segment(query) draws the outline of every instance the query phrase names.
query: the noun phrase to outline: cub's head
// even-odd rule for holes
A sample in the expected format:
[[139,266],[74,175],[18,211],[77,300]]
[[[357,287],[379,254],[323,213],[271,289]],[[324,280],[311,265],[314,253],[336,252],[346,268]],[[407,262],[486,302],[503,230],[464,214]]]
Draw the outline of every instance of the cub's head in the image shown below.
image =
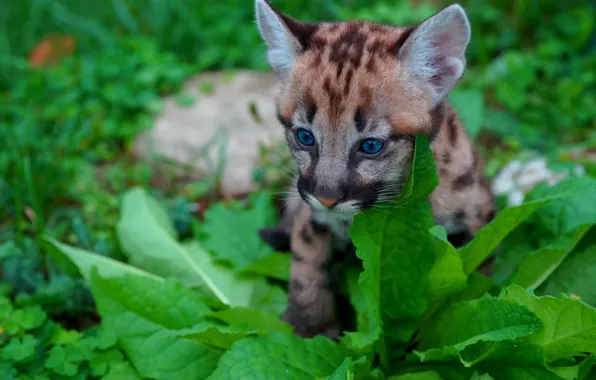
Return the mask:
[[443,119],[443,100],[461,77],[465,68],[465,50],[470,38],[470,27],[464,10],[458,5],[451,5],[414,27],[397,27],[360,21],[329,23],[309,23],[298,21],[274,9],[264,0],[256,0],[256,19],[261,34],[268,48],[268,61],[279,79],[280,90],[276,101],[279,119],[285,129],[286,138],[299,170],[297,185],[300,196],[314,208],[349,215],[372,206],[379,201],[393,198],[404,185],[409,173],[415,134],[424,132],[432,141]]

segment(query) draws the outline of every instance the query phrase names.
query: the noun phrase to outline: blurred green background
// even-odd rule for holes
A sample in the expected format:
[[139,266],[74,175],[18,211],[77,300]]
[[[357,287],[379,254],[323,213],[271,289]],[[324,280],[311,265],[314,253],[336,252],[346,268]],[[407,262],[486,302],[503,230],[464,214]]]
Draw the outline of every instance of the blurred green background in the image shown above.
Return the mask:
[[[48,261],[35,239],[43,233],[100,254],[122,257],[114,235],[120,193],[136,184],[149,188],[167,204],[181,234],[188,234],[195,214],[192,204],[218,198],[217,183],[211,179],[184,181],[185,168],[174,176],[171,164],[153,165],[136,160],[131,153],[132,139],[152,124],[153,115],[162,109],[162,95],[177,95],[181,104],[193,104],[180,90],[184,80],[207,70],[268,69],[254,20],[253,0],[84,0],[3,0],[0,9],[0,258],[11,257],[3,261],[2,277],[20,291],[30,295],[41,294],[44,305],[58,313],[79,311],[90,305],[87,291],[65,276]],[[468,51],[468,72],[451,98],[466,120],[468,129],[487,154],[487,172],[491,176],[510,160],[538,153],[546,156],[562,169],[580,163],[592,174],[596,173],[593,157],[596,152],[596,1],[519,0],[507,1],[462,1],[474,29]],[[277,0],[273,5],[296,18],[308,20],[344,20],[353,18],[400,24],[417,23],[445,5],[448,1],[326,0],[311,1]],[[263,166],[274,171],[284,166],[268,156],[275,153],[263,152]],[[51,59],[53,52],[66,52],[62,58]]]

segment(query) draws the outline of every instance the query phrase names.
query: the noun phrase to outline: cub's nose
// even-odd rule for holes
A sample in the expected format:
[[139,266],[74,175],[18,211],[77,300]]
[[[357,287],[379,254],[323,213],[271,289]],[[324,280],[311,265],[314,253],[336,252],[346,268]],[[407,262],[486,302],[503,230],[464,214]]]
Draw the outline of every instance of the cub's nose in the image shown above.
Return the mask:
[[338,198],[331,198],[320,196],[316,197],[315,197],[318,201],[326,207],[330,209],[334,207],[337,203],[338,202]]

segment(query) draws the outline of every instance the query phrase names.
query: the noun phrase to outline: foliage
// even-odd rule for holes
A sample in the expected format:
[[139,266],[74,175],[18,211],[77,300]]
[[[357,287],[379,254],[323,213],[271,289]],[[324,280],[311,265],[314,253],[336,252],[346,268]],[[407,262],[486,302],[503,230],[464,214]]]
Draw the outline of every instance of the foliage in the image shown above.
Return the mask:
[[[266,215],[274,209],[263,193],[244,202],[220,203],[211,207],[211,217],[201,222],[195,238],[180,242],[162,206],[140,188],[131,189],[124,197],[118,237],[129,259],[129,264],[66,245],[49,237],[43,238],[49,253],[67,273],[84,278],[90,286],[101,317],[101,328],[116,335],[123,351],[141,378],[170,379],[231,379],[248,377],[356,379],[394,378],[467,379],[485,378],[506,379],[536,378],[553,379],[588,379],[596,360],[596,308],[567,294],[564,285],[550,294],[536,296],[533,289],[548,281],[578,244],[578,238],[556,242],[566,248],[555,255],[542,255],[543,265],[530,271],[516,271],[501,285],[473,270],[487,257],[494,246],[531,216],[549,218],[553,227],[572,222],[567,213],[550,214],[549,206],[596,191],[596,179],[589,177],[565,181],[535,199],[500,213],[471,243],[457,250],[444,239],[444,231],[433,223],[427,196],[439,182],[427,138],[417,137],[410,183],[397,201],[387,204],[400,212],[398,216],[381,207],[358,214],[350,231],[362,264],[355,286],[347,289],[358,320],[355,331],[347,331],[338,343],[323,337],[305,339],[294,336],[289,325],[279,320],[287,295],[275,277],[246,271],[243,267],[216,260],[218,254],[202,247],[218,242],[211,246],[224,251],[238,244],[224,235],[212,236],[205,232],[214,218],[226,220],[228,211]],[[29,341],[21,341],[9,352],[17,358],[28,354]],[[245,235],[243,223],[226,226],[231,234]],[[242,250],[235,251],[253,266],[261,262],[260,256],[245,256]],[[253,218],[259,228],[268,224],[267,218]],[[587,231],[571,227],[574,237]],[[591,278],[578,285],[588,288]],[[277,256],[272,252],[263,252],[264,257]]]
[[19,307],[11,302],[9,298],[2,295],[0,299],[0,366],[3,378],[42,379],[139,379],[134,368],[125,358],[118,343],[118,338],[108,330],[101,327],[95,327],[81,332],[65,329],[59,324],[54,322],[38,305]]

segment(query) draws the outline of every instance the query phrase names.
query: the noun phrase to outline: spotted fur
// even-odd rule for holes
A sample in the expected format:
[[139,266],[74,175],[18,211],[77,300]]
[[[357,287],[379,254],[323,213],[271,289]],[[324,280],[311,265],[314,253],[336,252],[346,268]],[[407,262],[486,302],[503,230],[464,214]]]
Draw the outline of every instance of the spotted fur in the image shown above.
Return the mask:
[[[334,250],[349,250],[351,243],[347,233],[353,217],[359,211],[375,206],[377,202],[394,198],[405,185],[409,173],[416,134],[423,133],[430,139],[441,182],[430,198],[435,220],[447,228],[451,242],[458,245],[464,244],[495,215],[494,201],[484,176],[482,159],[467,134],[458,115],[446,100],[447,95],[461,78],[465,68],[465,50],[470,39],[470,27],[464,10],[458,5],[449,6],[416,26],[393,26],[361,21],[310,23],[299,21],[274,9],[264,0],[256,0],[257,25],[268,48],[268,61],[279,79],[279,92],[276,98],[278,118],[284,129],[289,148],[297,164],[298,175],[290,190],[285,212],[279,228],[262,231],[261,236],[275,245],[290,248],[293,257],[289,290],[289,308],[284,316],[295,328],[297,334],[304,336],[320,334],[337,337],[339,332],[335,302],[328,271]],[[370,138],[383,142],[379,153],[369,154],[362,151],[361,142]],[[306,146],[296,135],[300,129],[312,134],[315,143]]]

